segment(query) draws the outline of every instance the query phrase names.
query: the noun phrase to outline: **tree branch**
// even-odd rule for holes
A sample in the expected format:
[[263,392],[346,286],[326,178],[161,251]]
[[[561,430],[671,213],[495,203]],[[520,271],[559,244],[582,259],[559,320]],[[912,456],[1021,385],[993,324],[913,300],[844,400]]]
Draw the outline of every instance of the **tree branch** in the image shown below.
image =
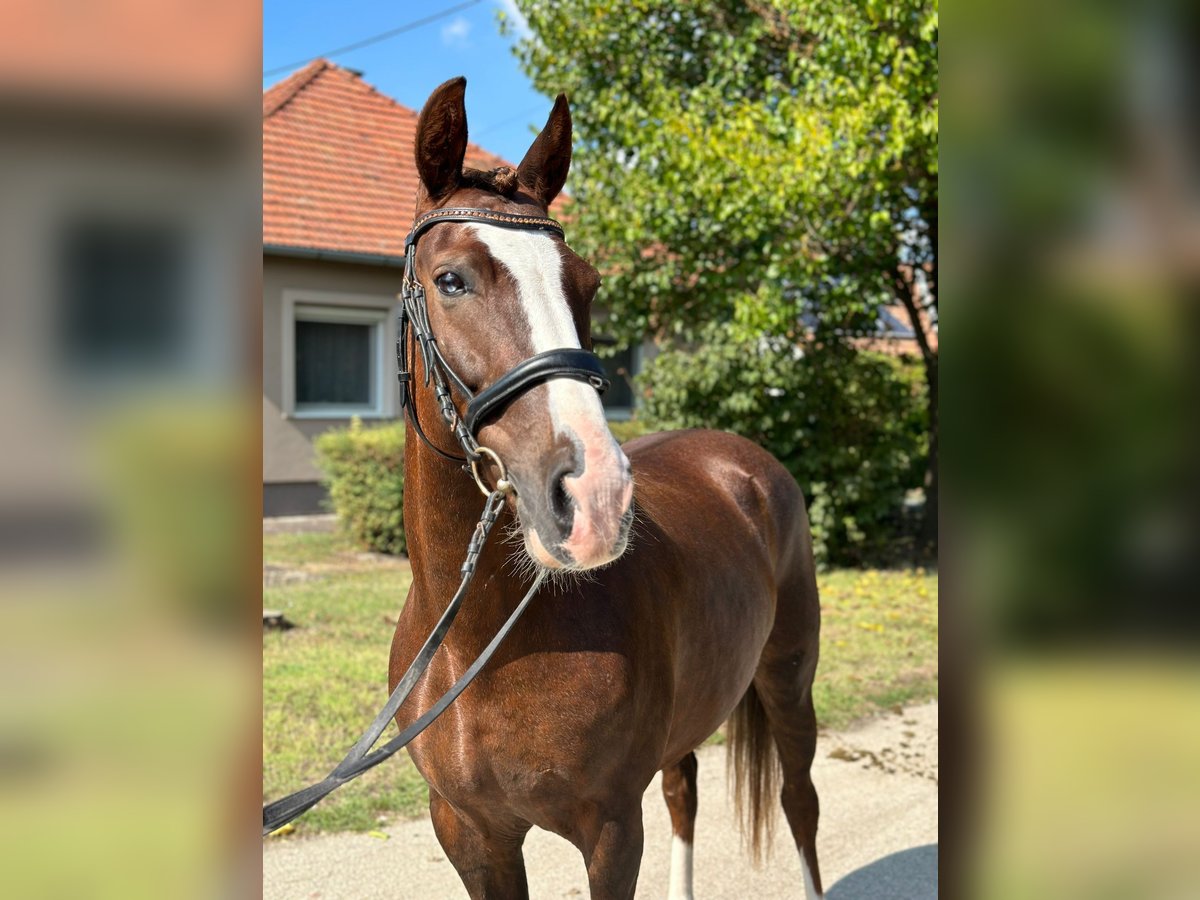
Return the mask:
[[905,277],[897,266],[889,272],[893,293],[905,309],[913,329],[914,335],[927,370],[937,365],[937,354],[932,348],[928,336],[926,323],[920,312],[915,296],[915,280]]

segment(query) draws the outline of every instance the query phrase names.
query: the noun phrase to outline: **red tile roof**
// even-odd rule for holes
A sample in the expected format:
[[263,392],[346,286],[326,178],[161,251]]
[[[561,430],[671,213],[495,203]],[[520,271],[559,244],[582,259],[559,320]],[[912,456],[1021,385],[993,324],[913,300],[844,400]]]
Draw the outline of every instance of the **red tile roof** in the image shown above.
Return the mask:
[[9,0],[3,4],[3,25],[0,29],[0,97],[22,103],[64,104],[88,109],[142,109],[160,115],[197,115],[243,118],[246,92],[261,70],[261,5],[242,2],[191,3],[156,0],[104,0],[88,2],[47,2],[43,0]]
[[[403,241],[414,219],[417,178],[412,154],[418,114],[366,84],[357,73],[320,59],[269,88],[263,95],[263,245],[397,257],[403,257]],[[487,170],[511,163],[472,144],[468,145],[467,166]]]

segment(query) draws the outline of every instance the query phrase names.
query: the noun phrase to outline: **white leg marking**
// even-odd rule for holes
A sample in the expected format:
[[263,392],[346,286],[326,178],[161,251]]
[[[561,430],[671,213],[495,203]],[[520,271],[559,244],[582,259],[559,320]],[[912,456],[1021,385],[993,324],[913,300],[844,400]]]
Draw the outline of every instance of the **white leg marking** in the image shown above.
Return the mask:
[[801,864],[803,875],[805,889],[805,893],[807,900],[823,900],[823,894],[818,893],[814,884],[812,876],[805,858],[801,853]]
[[672,836],[671,862],[668,900],[693,900],[693,846],[677,835]]

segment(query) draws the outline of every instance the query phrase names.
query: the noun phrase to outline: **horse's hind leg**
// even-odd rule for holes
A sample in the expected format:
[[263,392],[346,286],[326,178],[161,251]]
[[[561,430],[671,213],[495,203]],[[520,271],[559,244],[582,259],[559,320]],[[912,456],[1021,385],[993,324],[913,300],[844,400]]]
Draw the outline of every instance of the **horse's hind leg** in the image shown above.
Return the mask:
[[775,707],[764,698],[783,772],[781,799],[785,814],[801,857],[807,895],[812,900],[823,897],[816,847],[816,837],[819,814],[818,797],[811,778],[811,765],[815,755],[816,723],[810,695],[796,706],[787,707]]
[[812,684],[817,662],[819,619],[815,585],[810,576],[801,579],[800,590],[780,593],[775,627],[764,650],[754,681],[780,760],[783,778],[781,801],[802,861],[807,895],[812,900],[823,896],[816,849],[816,837],[819,814],[818,797],[811,778],[811,769],[816,750],[817,726],[813,705]]
[[663,769],[662,788],[671,819],[673,832],[668,900],[692,900],[693,894],[692,880],[693,866],[694,827],[697,808],[697,759],[694,752],[688,754],[678,763]]
[[472,900],[511,898],[515,900],[528,900],[529,894],[522,850],[524,837],[530,826],[526,823],[514,821],[509,828],[483,830],[460,813],[431,788],[430,793],[430,811],[436,835],[448,858],[454,866]]

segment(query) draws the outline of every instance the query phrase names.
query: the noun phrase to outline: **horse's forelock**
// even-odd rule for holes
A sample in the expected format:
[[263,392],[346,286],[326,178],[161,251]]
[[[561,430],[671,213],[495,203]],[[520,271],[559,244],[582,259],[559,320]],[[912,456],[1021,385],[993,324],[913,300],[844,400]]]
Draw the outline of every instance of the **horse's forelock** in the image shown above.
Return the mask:
[[517,171],[505,165],[488,171],[484,171],[470,168],[464,168],[462,179],[463,185],[493,191],[505,197],[511,197],[516,193],[518,186]]

